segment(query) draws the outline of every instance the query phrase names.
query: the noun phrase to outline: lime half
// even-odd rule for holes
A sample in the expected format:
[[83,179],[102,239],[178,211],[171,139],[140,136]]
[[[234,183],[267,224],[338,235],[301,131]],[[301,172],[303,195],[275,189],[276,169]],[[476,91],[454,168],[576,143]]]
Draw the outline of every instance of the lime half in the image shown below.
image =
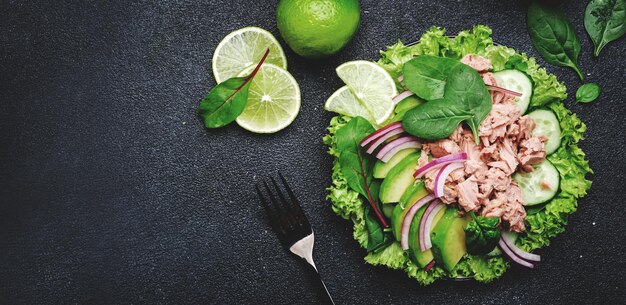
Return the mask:
[[369,112],[377,124],[381,124],[393,113],[394,105],[392,98],[397,95],[397,91],[395,83],[391,76],[385,70],[374,63],[367,61],[352,61],[343,64],[337,67],[336,71],[338,75],[350,89],[356,97]]
[[243,70],[258,63],[268,48],[270,52],[265,62],[274,64],[285,69],[287,68],[287,61],[282,48],[274,36],[269,32],[263,29],[256,27],[247,27],[235,31],[227,35],[218,45],[214,53],[212,60],[212,68],[216,82],[219,83],[236,76]]
[[[237,117],[236,122],[243,128],[256,133],[271,133],[276,132],[288,126],[295,118],[299,111],[301,103],[301,96],[299,87],[296,81],[289,72],[275,65],[264,63],[259,70],[251,82],[249,87],[247,104],[243,112]],[[255,67],[249,67],[240,73],[239,76],[245,76],[252,72]]]
[[350,90],[348,86],[343,86],[332,94],[325,103],[324,108],[325,110],[353,117],[360,116],[364,118],[373,123],[376,123],[372,116],[369,112],[361,103]]

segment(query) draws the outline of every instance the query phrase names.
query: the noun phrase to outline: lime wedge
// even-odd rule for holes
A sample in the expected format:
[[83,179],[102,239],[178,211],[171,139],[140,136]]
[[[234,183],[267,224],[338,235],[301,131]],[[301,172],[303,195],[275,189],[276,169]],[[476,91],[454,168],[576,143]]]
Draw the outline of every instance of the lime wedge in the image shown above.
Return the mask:
[[256,27],[247,27],[235,31],[227,35],[218,45],[214,53],[212,60],[212,68],[216,82],[219,83],[236,76],[243,70],[258,63],[268,48],[270,52],[265,62],[277,65],[285,69],[287,68],[287,61],[282,48],[274,36],[269,32],[263,29]]
[[391,76],[382,68],[374,63],[366,61],[351,61],[343,64],[337,67],[336,71],[338,75],[362,104],[370,113],[377,124],[383,123],[392,113],[394,109],[394,104],[392,99],[397,93],[395,83]]
[[360,116],[366,119],[372,123],[376,123],[372,116],[369,112],[361,103],[350,90],[348,86],[343,86],[332,94],[325,103],[324,108],[325,110],[353,117]]
[[[288,126],[295,118],[299,111],[301,103],[301,96],[299,87],[296,81],[289,72],[275,65],[264,63],[259,70],[251,82],[249,87],[247,104],[243,112],[237,117],[236,122],[243,128],[256,133],[271,133],[276,132]],[[255,67],[252,66],[241,72],[238,76],[244,76],[250,74]]]

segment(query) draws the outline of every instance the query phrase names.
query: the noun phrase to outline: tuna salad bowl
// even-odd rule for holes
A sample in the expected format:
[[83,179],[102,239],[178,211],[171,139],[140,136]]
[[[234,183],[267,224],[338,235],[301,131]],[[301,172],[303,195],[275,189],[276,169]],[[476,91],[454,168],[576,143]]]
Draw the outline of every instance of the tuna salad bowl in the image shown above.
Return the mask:
[[550,245],[550,240],[565,230],[568,218],[578,207],[577,200],[586,194],[592,183],[587,177],[592,171],[578,142],[584,138],[585,124],[563,104],[567,96],[565,85],[537,64],[535,59],[506,46],[494,44],[488,27],[480,25],[451,37],[442,28],[432,27],[414,45],[405,45],[400,41],[380,52],[381,56],[376,62],[359,60],[345,63],[337,68],[337,74],[345,84],[327,99],[325,109],[335,114],[323,139],[333,160],[332,183],[328,188],[328,198],[334,213],[354,224],[354,238],[364,250],[366,263],[401,270],[425,286],[439,279],[465,279],[488,282],[498,278],[513,264],[530,270],[541,265],[540,249]]

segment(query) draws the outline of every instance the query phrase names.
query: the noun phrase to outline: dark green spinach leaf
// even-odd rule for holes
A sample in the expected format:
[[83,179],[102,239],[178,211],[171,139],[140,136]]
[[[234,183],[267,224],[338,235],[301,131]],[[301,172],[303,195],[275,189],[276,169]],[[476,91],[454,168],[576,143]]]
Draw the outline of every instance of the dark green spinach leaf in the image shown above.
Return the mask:
[[577,102],[578,102],[586,103],[594,101],[600,94],[601,91],[600,86],[594,83],[586,83],[579,87],[576,93],[576,98]]
[[375,130],[367,120],[359,116],[351,119],[347,124],[336,132],[337,149],[339,152],[339,163],[342,173],[345,177],[349,187],[366,198],[379,221],[385,228],[389,226],[385,218],[382,214],[375,199],[378,198],[378,191],[380,187],[380,182],[373,177],[372,170],[375,161],[374,157],[366,153],[364,149],[359,144],[360,141]]
[[575,70],[582,80],[584,77],[578,65],[578,58],[581,46],[580,41],[576,33],[574,28],[567,18],[557,8],[533,2],[528,9],[527,20],[527,27],[533,44],[543,59],[552,64],[560,66],[569,67]]
[[428,140],[434,140],[448,137],[462,121],[467,120],[472,118],[472,114],[469,112],[451,105],[444,100],[435,100],[424,104],[410,110],[404,115],[403,126],[406,132],[420,138]]
[[476,216],[474,212],[470,212],[472,219],[465,228],[466,236],[466,244],[468,253],[474,255],[484,255],[492,251],[496,246],[500,238],[500,230],[498,229],[499,217],[490,217]]
[[456,128],[460,122],[465,121],[472,130],[478,144],[480,140],[478,133],[479,125],[489,113],[492,107],[491,97],[480,75],[472,68],[462,63],[452,67],[447,78],[443,98],[438,100],[433,100],[408,111],[403,118],[403,127],[408,133],[420,138],[431,140],[448,137]]
[[405,63],[403,68],[404,82],[407,88],[423,99],[432,100],[443,98],[448,77],[453,67],[462,64],[458,61],[453,59],[428,55],[421,55],[412,59]]
[[198,111],[204,123],[207,128],[218,128],[226,125],[232,122],[241,114],[245,107],[247,102],[250,82],[254,77],[269,54],[269,48],[256,67],[248,77],[237,77],[231,78],[215,86],[200,103]]
[[366,205],[364,207],[364,214],[365,226],[368,233],[368,240],[366,248],[367,252],[373,252],[375,253],[387,247],[393,240],[389,235],[389,233],[385,232],[382,226],[379,222],[374,214],[371,210],[370,206]]
[[626,0],[591,0],[585,11],[584,22],[585,28],[595,45],[594,54],[597,57],[604,46],[608,43],[617,39],[626,33]]

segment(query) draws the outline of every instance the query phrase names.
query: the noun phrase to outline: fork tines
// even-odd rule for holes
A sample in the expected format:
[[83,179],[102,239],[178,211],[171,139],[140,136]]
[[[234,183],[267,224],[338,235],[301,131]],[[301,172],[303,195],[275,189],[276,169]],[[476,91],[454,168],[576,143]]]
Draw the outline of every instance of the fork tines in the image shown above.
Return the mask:
[[[276,232],[280,240],[285,246],[289,247],[301,239],[312,233],[311,227],[295,195],[289,186],[286,180],[280,172],[279,176],[287,195],[286,197],[280,186],[273,177],[270,178],[273,188],[264,179],[262,188],[258,182],[255,187],[262,204],[268,215],[272,226]],[[267,197],[262,190],[263,187]]]

